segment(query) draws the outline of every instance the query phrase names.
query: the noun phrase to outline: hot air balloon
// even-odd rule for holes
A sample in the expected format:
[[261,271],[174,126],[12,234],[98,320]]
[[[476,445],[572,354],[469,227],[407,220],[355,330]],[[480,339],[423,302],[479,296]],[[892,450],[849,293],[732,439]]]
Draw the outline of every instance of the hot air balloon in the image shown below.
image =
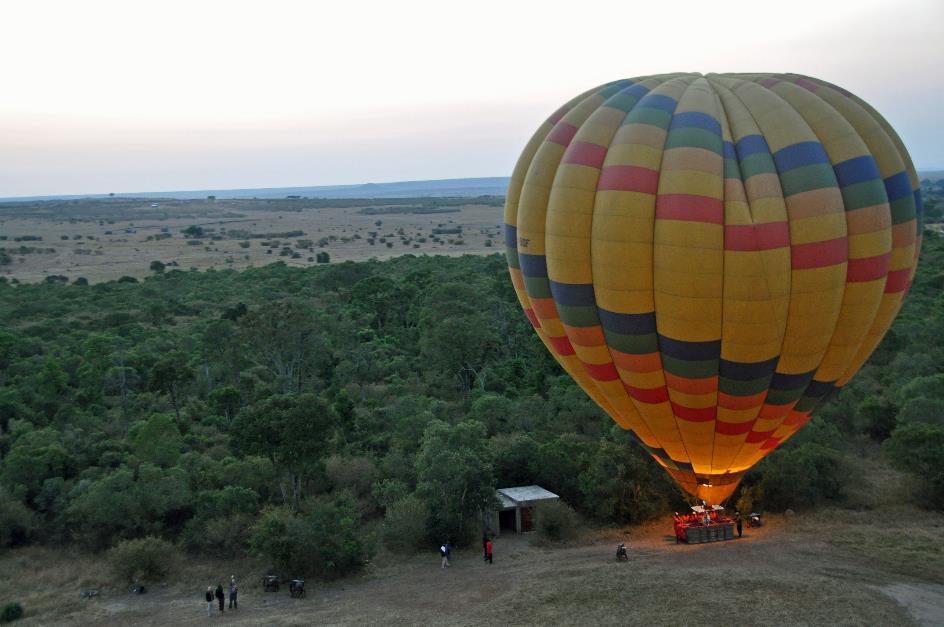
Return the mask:
[[565,371],[691,495],[717,504],[732,494],[744,473],[808,422],[812,412],[850,380],[880,342],[899,310],[914,274],[920,245],[920,193],[915,169],[899,136],[872,107],[844,89],[817,79],[793,74],[702,74],[684,73],[619,80],[582,93],[552,114],[527,144],[515,168],[507,194],[504,218],[508,266],[520,303],[538,336]]

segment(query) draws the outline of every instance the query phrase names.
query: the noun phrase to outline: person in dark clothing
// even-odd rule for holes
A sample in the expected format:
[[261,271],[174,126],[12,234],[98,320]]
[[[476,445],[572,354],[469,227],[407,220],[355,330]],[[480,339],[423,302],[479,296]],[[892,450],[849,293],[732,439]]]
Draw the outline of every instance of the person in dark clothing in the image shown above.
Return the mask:
[[215,592],[216,600],[217,598],[219,606],[219,610],[222,614],[224,612],[225,596],[223,586],[219,582]]
[[486,559],[490,565],[493,563],[493,544],[489,539],[486,543],[486,550],[485,548]]
[[229,609],[238,609],[237,598],[238,588],[236,582],[235,576],[232,574],[229,589]]
[[742,518],[740,513],[736,511],[735,516],[735,520],[737,533],[739,538],[742,537]]
[[483,559],[487,561],[488,559],[488,552],[487,547],[489,540],[487,533],[483,531],[482,541],[483,551]]
[[207,616],[210,616],[212,612],[212,608],[214,599],[214,592],[212,586],[208,586],[205,594],[205,598],[207,605]]

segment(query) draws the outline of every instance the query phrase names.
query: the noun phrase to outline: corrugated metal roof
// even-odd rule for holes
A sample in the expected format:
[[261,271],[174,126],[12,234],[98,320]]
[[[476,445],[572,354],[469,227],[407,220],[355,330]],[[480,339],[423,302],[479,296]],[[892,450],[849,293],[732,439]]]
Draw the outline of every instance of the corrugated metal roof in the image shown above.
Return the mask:
[[502,496],[512,501],[511,507],[517,504],[536,501],[558,499],[559,496],[537,485],[532,485],[518,487],[504,488],[497,490],[498,499],[503,501]]
[[512,509],[516,507],[516,502],[504,495],[500,491],[496,491],[496,496],[500,504],[500,510]]

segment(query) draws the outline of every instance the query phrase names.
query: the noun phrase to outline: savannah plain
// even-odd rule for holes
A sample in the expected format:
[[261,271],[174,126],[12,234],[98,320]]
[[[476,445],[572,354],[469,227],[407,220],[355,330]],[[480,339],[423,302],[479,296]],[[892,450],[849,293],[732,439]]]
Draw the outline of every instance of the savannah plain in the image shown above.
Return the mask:
[[472,198],[339,199],[332,200],[299,198],[214,200],[140,199],[120,198],[0,203],[0,272],[1,276],[27,283],[41,282],[49,277],[65,277],[70,282],[82,277],[91,283],[152,274],[151,262],[160,261],[168,270],[201,271],[258,267],[278,260],[297,267],[318,264],[318,253],[327,253],[329,262],[379,260],[406,254],[425,255],[482,254],[504,250],[501,232],[503,198],[489,196]]

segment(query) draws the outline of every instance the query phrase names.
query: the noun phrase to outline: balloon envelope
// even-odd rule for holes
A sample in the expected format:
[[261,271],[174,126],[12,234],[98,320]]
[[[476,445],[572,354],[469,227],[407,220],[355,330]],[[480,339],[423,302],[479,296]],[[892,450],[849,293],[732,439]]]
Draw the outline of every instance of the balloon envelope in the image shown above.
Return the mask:
[[505,206],[506,251],[512,279],[522,307],[541,340],[565,370],[621,427],[633,431],[642,445],[686,491],[715,504],[732,494],[743,473],[805,425],[812,412],[851,378],[877,346],[899,310],[914,273],[920,244],[918,180],[909,156],[897,134],[873,108],[845,90],[817,79],[791,74],[672,74],[615,81],[581,94],[555,112],[528,142],[513,173]]

